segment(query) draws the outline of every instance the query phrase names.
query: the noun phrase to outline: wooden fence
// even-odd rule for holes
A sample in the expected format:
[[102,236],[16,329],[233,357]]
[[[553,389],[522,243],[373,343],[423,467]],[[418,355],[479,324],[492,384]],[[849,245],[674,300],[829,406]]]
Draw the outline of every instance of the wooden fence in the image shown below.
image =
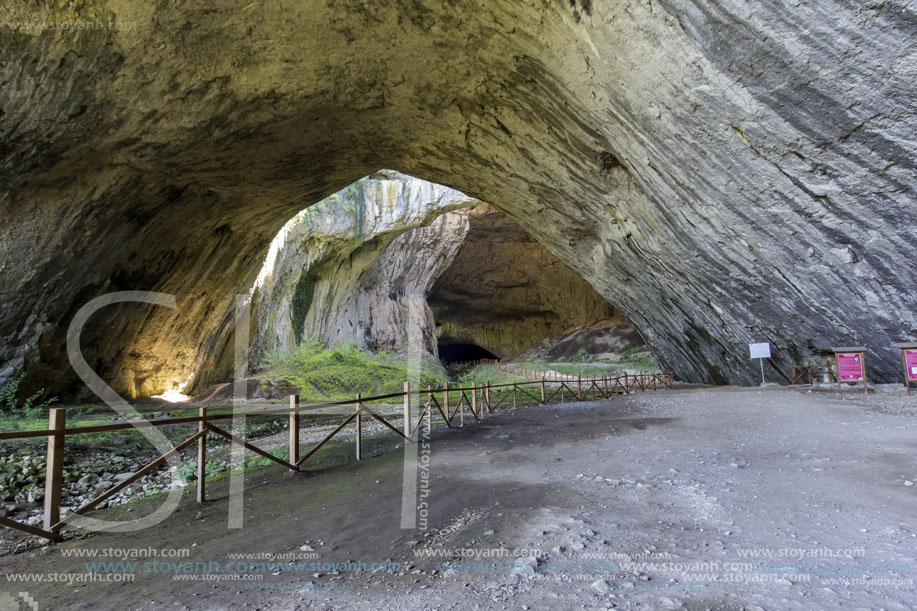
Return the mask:
[[[0,432],[0,441],[41,437],[47,437],[47,449],[43,527],[32,526],[1,516],[0,525],[52,540],[59,540],[61,528],[74,516],[84,514],[154,470],[165,461],[196,443],[197,501],[203,503],[206,499],[207,435],[216,434],[294,472],[299,471],[303,464],[351,422],[355,423],[357,461],[362,458],[363,418],[374,419],[407,441],[413,441],[424,417],[431,423],[435,413],[449,428],[464,426],[466,408],[473,420],[479,421],[502,406],[517,408],[521,404],[544,405],[556,399],[562,402],[607,399],[614,395],[671,387],[673,380],[671,372],[608,377],[574,378],[575,382],[568,376],[541,377],[535,380],[496,385],[488,384],[452,388],[447,381],[441,388],[412,389],[406,381],[403,392],[348,400],[302,405],[298,395],[291,396],[289,407],[259,406],[256,410],[250,405],[243,411],[213,414],[200,407],[196,416],[177,416],[129,420],[107,424],[67,428],[65,408],[51,408],[47,430]],[[171,449],[65,516],[61,515],[65,442],[67,436],[148,427],[155,427],[196,423],[196,432]],[[220,421],[231,419],[240,413],[248,417],[285,416],[289,417],[289,460],[282,459],[219,426]],[[340,424],[307,452],[301,454],[299,434],[302,414],[329,412],[347,415]],[[399,429],[367,404],[381,402],[402,404],[403,426]],[[417,416],[413,415],[415,402],[419,410]]]
[[828,382],[828,377],[832,383],[836,380],[833,363],[828,359],[822,368],[818,368],[809,362],[804,365],[791,364],[791,384],[795,384],[799,381],[805,378],[810,384],[822,377],[824,382]]
[[478,360],[468,361],[455,362],[451,364],[452,367],[461,368],[471,368],[475,367],[479,365],[490,364],[497,364],[500,362],[499,359],[476,359]]

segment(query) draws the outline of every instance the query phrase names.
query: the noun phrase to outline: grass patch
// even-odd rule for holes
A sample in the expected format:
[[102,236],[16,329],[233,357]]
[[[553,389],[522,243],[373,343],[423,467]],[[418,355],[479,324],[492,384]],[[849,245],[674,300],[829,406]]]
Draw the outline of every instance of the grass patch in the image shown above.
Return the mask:
[[[320,342],[308,340],[289,353],[268,355],[264,369],[258,376],[283,381],[300,389],[302,401],[342,400],[352,398],[357,393],[367,396],[397,393],[403,390],[404,381],[408,379],[408,369],[406,364],[384,352],[376,354],[352,344],[346,344],[329,348]],[[421,373],[421,386],[441,384],[444,378],[442,373],[425,364]]]
[[630,347],[624,351],[615,359],[596,357],[578,353],[568,362],[548,362],[536,361],[516,362],[512,364],[525,369],[536,370],[549,370],[568,375],[577,375],[586,377],[599,376],[619,376],[625,373],[629,374],[642,372],[651,373],[660,373],[660,369],[649,351],[642,347]]
[[522,382],[530,379],[515,374],[502,371],[496,365],[490,364],[485,364],[476,366],[472,371],[460,375],[456,384],[466,387],[473,383],[479,386],[489,382],[492,385],[506,384],[514,382]]

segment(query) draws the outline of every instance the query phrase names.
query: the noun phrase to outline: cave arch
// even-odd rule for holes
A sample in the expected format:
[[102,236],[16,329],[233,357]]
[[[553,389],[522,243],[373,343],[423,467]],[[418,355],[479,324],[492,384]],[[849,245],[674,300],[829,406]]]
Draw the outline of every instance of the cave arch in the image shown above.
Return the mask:
[[[256,371],[264,354],[289,352],[304,338],[327,345],[351,344],[404,359],[421,355],[432,363],[444,359],[436,352],[439,345],[466,344],[488,350],[488,357],[506,359],[527,352],[529,358],[541,358],[543,341],[560,342],[574,350],[598,347],[594,353],[609,356],[644,343],[630,323],[611,304],[502,213],[455,190],[388,170],[374,173],[294,217],[274,239],[252,296],[257,305],[251,354]],[[589,328],[591,337],[578,341],[569,335]],[[309,307],[304,309],[303,285],[307,287]],[[550,353],[568,357],[563,348]]]
[[[83,17],[132,26],[84,31],[4,29],[10,43],[0,47],[0,127],[4,223],[0,230],[0,338],[0,382],[26,368],[34,385],[68,386],[63,333],[74,312],[94,296],[118,290],[149,290],[177,295],[177,314],[113,308],[86,337],[86,347],[113,386],[135,396],[191,375],[187,367],[162,368],[178,354],[202,354],[206,371],[228,371],[233,295],[254,280],[269,241],[289,216],[383,166],[453,187],[498,207],[616,304],[643,330],[663,365],[688,381],[755,383],[745,352],[748,341],[772,341],[778,366],[836,344],[866,344],[876,380],[893,379],[899,363],[892,343],[917,334],[917,296],[892,261],[907,261],[916,239],[913,110],[898,103],[916,95],[908,61],[912,28],[901,10],[859,16],[856,7],[811,7],[806,19],[787,19],[782,4],[740,5],[723,0],[684,12],[676,4],[564,3],[522,5],[508,1],[415,5],[400,3],[321,3],[295,15],[268,8],[253,16],[230,0],[221,19],[196,6],[156,7],[132,0],[86,6]],[[28,7],[9,8],[10,23],[31,21]],[[66,9],[47,8],[44,19],[68,19]]]

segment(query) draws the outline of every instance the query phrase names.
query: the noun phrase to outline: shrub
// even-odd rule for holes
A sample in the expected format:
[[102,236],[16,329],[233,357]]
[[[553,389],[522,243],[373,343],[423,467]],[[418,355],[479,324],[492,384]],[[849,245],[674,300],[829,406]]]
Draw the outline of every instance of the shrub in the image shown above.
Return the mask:
[[39,403],[35,403],[44,392],[46,390],[43,388],[27,398],[20,406],[16,397],[22,382],[28,375],[24,372],[17,377],[7,382],[0,390],[0,411],[5,411],[11,413],[15,413],[20,412],[28,418],[33,419],[39,417],[45,407],[57,401],[56,396]]

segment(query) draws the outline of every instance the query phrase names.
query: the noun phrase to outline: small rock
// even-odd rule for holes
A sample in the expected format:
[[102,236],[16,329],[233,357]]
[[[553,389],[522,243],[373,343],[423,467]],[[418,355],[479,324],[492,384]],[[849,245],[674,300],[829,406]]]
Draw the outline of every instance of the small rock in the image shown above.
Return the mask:
[[516,559],[513,564],[512,573],[520,575],[526,579],[534,577],[537,567],[537,558],[533,557],[525,557]]
[[610,591],[610,587],[608,583],[604,580],[598,580],[592,583],[592,587],[600,593],[605,594]]
[[99,481],[99,477],[92,473],[87,473],[78,480],[78,484],[87,486],[91,486]]

